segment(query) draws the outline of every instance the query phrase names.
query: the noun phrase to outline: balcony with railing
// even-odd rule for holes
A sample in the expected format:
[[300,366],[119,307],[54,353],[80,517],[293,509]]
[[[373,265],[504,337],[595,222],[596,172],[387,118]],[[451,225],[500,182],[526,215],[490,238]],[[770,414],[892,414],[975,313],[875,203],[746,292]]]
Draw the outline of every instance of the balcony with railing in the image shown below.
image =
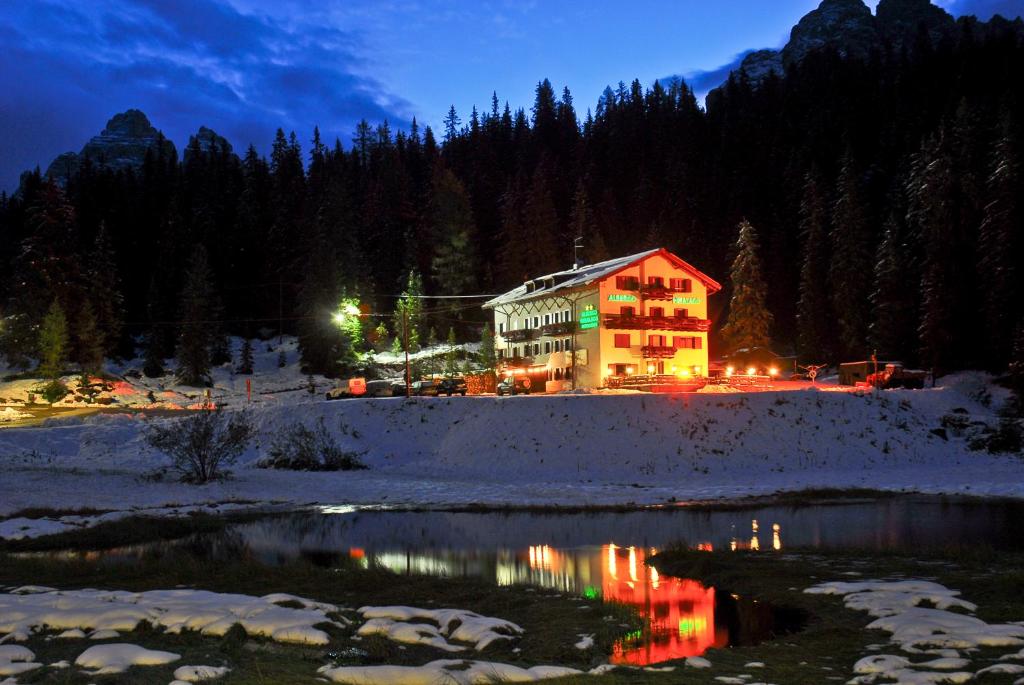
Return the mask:
[[542,336],[556,336],[569,335],[575,332],[576,328],[575,322],[571,321],[565,321],[561,322],[546,324],[539,329]]
[[692,293],[692,290],[677,287],[675,288],[667,286],[663,283],[649,283],[641,286],[640,291],[642,298],[646,300],[663,300],[667,301],[672,300],[676,295]]
[[516,343],[531,340],[536,336],[536,329],[517,329],[513,330],[505,331],[502,335],[507,342]]
[[506,357],[500,360],[499,367],[502,369],[511,369],[528,368],[534,365],[535,361],[534,357],[530,356],[514,356],[512,357]]
[[603,326],[608,329],[631,330],[657,330],[691,332],[707,332],[710,328],[711,321],[694,317],[637,316],[632,316],[616,314],[605,314],[603,318]]
[[641,354],[644,359],[662,359],[673,358],[676,351],[676,347],[666,346],[645,346],[641,348]]

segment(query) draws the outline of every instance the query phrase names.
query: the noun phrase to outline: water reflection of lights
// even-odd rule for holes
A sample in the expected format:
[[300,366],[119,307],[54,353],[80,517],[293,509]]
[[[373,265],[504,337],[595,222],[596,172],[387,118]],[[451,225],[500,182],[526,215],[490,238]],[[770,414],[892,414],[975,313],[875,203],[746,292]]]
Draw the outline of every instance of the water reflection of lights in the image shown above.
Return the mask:
[[[754,518],[751,522],[751,536],[748,541],[741,540],[734,536],[730,541],[730,550],[733,551],[741,550],[760,551],[759,522]],[[782,549],[781,532],[781,525],[773,522],[772,527],[772,539],[771,550],[778,551]],[[696,548],[699,550],[703,548],[699,544]]]

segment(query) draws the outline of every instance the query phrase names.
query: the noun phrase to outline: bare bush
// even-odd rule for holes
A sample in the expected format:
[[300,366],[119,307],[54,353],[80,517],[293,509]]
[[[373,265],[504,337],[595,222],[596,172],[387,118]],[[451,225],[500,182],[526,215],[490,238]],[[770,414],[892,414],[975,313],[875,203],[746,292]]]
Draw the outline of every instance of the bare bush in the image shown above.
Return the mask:
[[174,468],[181,472],[183,482],[204,483],[224,477],[222,467],[232,465],[244,451],[255,434],[256,430],[249,415],[245,412],[224,412],[219,408],[198,412],[186,418],[164,423],[151,425],[144,438],[150,446],[171,456]]
[[259,465],[265,468],[317,471],[330,471],[363,469],[367,467],[359,460],[357,453],[344,451],[325,427],[322,417],[314,427],[310,428],[299,422],[292,424],[279,433],[272,443],[268,457],[262,460]]

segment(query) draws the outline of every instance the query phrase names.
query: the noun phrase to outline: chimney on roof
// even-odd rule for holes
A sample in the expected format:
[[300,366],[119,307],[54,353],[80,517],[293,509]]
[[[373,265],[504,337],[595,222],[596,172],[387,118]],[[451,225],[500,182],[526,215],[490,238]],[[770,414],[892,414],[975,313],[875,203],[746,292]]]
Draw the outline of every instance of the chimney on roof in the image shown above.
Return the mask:
[[575,271],[584,264],[579,256],[579,251],[583,246],[582,242],[583,238],[581,236],[574,239],[573,252],[573,259],[572,270]]

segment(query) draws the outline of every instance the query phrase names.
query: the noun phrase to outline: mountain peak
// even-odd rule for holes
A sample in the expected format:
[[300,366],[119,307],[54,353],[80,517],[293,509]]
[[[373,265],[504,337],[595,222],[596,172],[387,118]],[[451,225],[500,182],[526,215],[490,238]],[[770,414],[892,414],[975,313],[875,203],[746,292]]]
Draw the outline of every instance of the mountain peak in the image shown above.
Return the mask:
[[59,155],[47,168],[46,175],[60,182],[75,172],[86,158],[98,165],[117,170],[141,167],[148,150],[160,150],[169,155],[176,154],[173,143],[165,138],[161,132],[153,127],[146,115],[139,109],[129,109],[124,112],[116,114],[109,120],[101,133],[88,141],[79,153],[69,152]]
[[877,32],[874,18],[869,8],[860,0],[823,0],[818,8],[805,15],[792,30],[790,40],[782,52],[783,61],[787,64],[801,61],[809,52],[828,46],[834,46],[842,55],[865,56],[877,41]]

